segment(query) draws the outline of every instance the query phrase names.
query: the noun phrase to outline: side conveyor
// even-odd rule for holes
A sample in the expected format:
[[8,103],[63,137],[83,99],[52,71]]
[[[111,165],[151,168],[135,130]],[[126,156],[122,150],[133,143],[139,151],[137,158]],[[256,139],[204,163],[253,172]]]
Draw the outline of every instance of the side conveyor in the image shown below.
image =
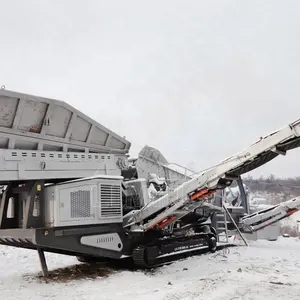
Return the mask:
[[232,156],[213,167],[207,170],[173,190],[157,200],[149,203],[149,205],[124,218],[124,225],[134,231],[146,231],[155,228],[161,229],[171,224],[193,210],[201,206],[208,197],[218,189],[223,188],[228,185],[240,175],[250,171],[263,165],[279,155],[285,155],[287,151],[296,148],[300,146],[300,119],[285,127],[262,138],[243,151]]

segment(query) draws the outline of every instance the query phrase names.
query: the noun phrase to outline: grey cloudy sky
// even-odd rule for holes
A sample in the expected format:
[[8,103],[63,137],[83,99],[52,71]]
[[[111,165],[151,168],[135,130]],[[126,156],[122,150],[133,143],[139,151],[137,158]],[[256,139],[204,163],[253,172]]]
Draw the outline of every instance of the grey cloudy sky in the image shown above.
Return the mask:
[[[197,170],[206,168],[242,149],[260,137],[289,123],[300,118],[300,0],[281,1],[201,0],[179,1],[174,0],[130,1],[25,0],[0,0],[0,85],[5,84],[7,89],[62,99],[132,142],[132,155],[136,155],[145,144],[158,148],[171,161],[192,167]],[[252,173],[256,176],[272,174],[279,176],[300,176],[300,150],[297,149]]]

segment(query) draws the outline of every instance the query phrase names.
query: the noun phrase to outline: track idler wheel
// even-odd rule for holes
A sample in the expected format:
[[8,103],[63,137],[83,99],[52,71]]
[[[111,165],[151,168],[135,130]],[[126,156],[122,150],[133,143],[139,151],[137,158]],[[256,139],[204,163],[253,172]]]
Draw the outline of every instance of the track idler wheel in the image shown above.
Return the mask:
[[207,242],[209,249],[211,252],[215,252],[217,248],[217,241],[215,228],[212,227],[208,225],[204,225],[201,229],[202,232],[206,234],[207,234]]
[[134,263],[137,267],[148,268],[154,267],[156,264],[156,259],[159,254],[159,250],[157,246],[148,246],[150,247],[144,246],[139,246],[133,250],[133,261]]
[[213,254],[216,251],[217,247],[217,240],[215,236],[214,235],[210,235],[208,238],[207,242],[208,244],[209,249]]

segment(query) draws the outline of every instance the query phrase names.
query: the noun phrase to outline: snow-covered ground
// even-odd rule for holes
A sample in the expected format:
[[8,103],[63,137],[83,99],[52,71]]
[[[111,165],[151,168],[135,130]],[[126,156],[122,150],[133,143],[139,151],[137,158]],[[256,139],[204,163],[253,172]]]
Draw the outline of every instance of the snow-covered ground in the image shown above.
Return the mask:
[[[87,265],[78,263],[75,258],[52,254],[46,254],[50,271],[62,267],[55,279],[50,279],[46,282],[40,278],[40,268],[37,253],[29,250],[0,246],[0,299],[87,299],[91,300],[110,299],[207,299],[227,300],[232,299],[261,299],[265,300],[286,299],[299,299],[300,281],[300,240],[295,238],[284,238],[280,237],[276,242],[260,241],[251,242],[249,247],[242,246],[230,248],[228,253],[221,251],[190,258],[150,271],[110,270],[99,267],[86,270]],[[71,270],[76,271],[74,276]]]

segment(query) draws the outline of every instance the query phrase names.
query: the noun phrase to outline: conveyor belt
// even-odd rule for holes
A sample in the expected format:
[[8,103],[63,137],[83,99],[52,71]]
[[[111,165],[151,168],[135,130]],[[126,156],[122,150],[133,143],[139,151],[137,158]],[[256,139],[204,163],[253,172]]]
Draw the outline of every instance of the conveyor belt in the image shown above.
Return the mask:
[[300,146],[300,119],[290,124],[284,128],[266,136],[239,153],[232,156],[213,167],[203,172],[157,200],[150,203],[149,205],[134,213],[127,219],[125,218],[125,226],[129,227],[134,231],[139,231],[150,230],[155,228],[162,229],[181,218],[186,214],[203,205],[204,201],[219,188],[223,188],[233,180],[237,176],[259,167],[273,159],[280,154],[285,155],[287,151],[296,148]]

